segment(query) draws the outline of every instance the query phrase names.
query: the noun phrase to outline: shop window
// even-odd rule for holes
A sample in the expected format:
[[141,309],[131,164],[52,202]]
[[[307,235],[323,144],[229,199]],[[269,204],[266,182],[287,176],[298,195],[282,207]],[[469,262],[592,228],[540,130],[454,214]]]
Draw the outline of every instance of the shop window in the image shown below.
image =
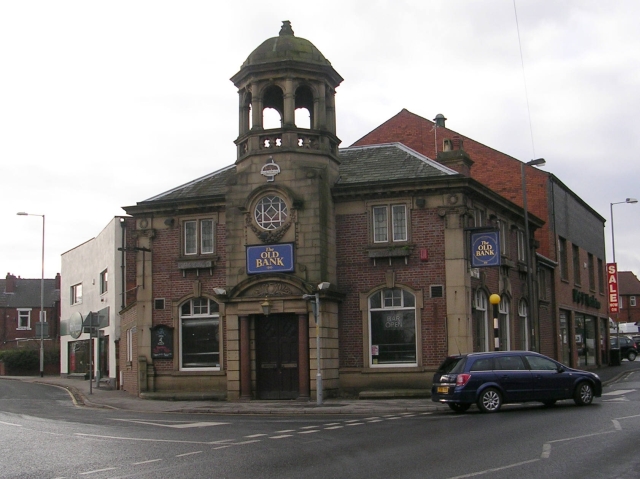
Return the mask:
[[604,284],[603,263],[602,259],[598,259],[598,290],[600,294],[604,294]]
[[486,222],[486,214],[484,210],[476,209],[473,211],[474,217],[474,226],[476,227],[480,227],[485,226]]
[[517,247],[518,261],[523,262],[527,261],[526,260],[525,241],[525,236],[523,231],[521,230],[517,230],[516,235],[517,233]]
[[31,329],[30,324],[30,317],[31,309],[18,309],[18,319],[17,330],[26,330]]
[[70,304],[72,305],[81,304],[82,302],[82,283],[77,283],[79,284],[72,285],[70,289]]
[[560,269],[560,276],[562,280],[568,281],[569,278],[568,273],[568,261],[567,242],[565,238],[559,237],[558,242],[559,247]]
[[505,221],[501,220],[499,222],[500,243],[500,247],[501,255],[507,255],[508,250],[507,239],[508,235],[507,234],[507,224]]
[[484,352],[490,350],[488,328],[489,320],[488,302],[486,293],[480,289],[476,291],[474,298],[474,312],[473,316],[474,322],[474,352]]
[[381,290],[369,297],[369,313],[370,363],[372,367],[381,366],[396,366],[417,365],[416,326],[416,307],[415,296],[406,290],[395,288]]
[[510,300],[504,296],[502,296],[499,306],[498,330],[499,350],[511,350],[510,337]]
[[573,243],[572,248],[573,265],[574,281],[575,285],[579,286],[581,284],[580,259],[580,254],[579,247]]
[[184,254],[188,256],[197,255],[205,255],[214,253],[214,221],[211,219],[199,219],[197,220],[188,220],[183,222],[183,228]]
[[589,286],[589,290],[591,291],[595,291],[595,275],[594,258],[592,254],[588,252],[588,266]]
[[405,204],[397,205],[381,205],[372,207],[373,238],[375,243],[402,242],[406,242],[408,238],[407,217],[407,209]]
[[203,297],[191,299],[180,306],[180,370],[220,370],[220,342],[219,305],[214,301]]
[[527,302],[523,299],[521,299],[518,304],[518,317],[519,321],[518,342],[518,349],[523,350],[528,350],[528,334],[529,320],[528,307]]

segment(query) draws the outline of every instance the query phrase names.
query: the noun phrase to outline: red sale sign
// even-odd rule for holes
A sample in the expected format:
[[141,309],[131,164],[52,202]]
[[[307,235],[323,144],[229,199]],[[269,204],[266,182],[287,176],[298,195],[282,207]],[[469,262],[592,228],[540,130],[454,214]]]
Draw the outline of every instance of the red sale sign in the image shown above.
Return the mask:
[[618,279],[617,274],[617,263],[606,263],[607,275],[608,291],[608,295],[609,313],[618,313],[619,311]]

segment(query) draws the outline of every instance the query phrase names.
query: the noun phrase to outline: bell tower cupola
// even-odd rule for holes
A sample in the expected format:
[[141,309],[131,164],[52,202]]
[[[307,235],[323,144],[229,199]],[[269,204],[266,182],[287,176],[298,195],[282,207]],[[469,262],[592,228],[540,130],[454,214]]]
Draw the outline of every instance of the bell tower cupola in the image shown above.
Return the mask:
[[[290,21],[283,21],[279,35],[266,40],[252,52],[231,80],[239,90],[239,134],[235,142],[237,146],[237,164],[256,155],[262,156],[280,153],[308,153],[329,156],[338,162],[338,148],[340,141],[336,135],[335,90],[343,80],[320,51],[310,41],[295,36]],[[267,111],[279,117],[279,122],[265,124],[265,115]]]

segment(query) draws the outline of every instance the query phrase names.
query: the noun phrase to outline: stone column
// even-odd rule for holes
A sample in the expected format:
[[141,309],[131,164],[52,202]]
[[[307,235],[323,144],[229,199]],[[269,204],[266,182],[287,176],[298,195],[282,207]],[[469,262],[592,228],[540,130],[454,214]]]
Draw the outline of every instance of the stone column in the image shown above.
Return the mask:
[[309,319],[308,314],[299,314],[298,317],[299,345],[298,360],[299,382],[299,399],[309,399],[310,395],[310,371],[309,348]]
[[249,315],[244,315],[239,317],[240,321],[240,399],[251,399],[251,374],[250,351],[250,332]]

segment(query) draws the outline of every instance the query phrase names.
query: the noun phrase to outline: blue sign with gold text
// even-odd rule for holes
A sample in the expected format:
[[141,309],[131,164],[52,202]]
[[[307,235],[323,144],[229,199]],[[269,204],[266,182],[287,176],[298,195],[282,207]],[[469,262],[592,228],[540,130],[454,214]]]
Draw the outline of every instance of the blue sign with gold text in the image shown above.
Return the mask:
[[255,274],[279,272],[294,272],[293,243],[252,246],[247,246],[247,274]]
[[476,232],[471,234],[471,267],[475,268],[493,266],[500,266],[501,262],[499,234],[499,231],[485,231],[481,232]]

